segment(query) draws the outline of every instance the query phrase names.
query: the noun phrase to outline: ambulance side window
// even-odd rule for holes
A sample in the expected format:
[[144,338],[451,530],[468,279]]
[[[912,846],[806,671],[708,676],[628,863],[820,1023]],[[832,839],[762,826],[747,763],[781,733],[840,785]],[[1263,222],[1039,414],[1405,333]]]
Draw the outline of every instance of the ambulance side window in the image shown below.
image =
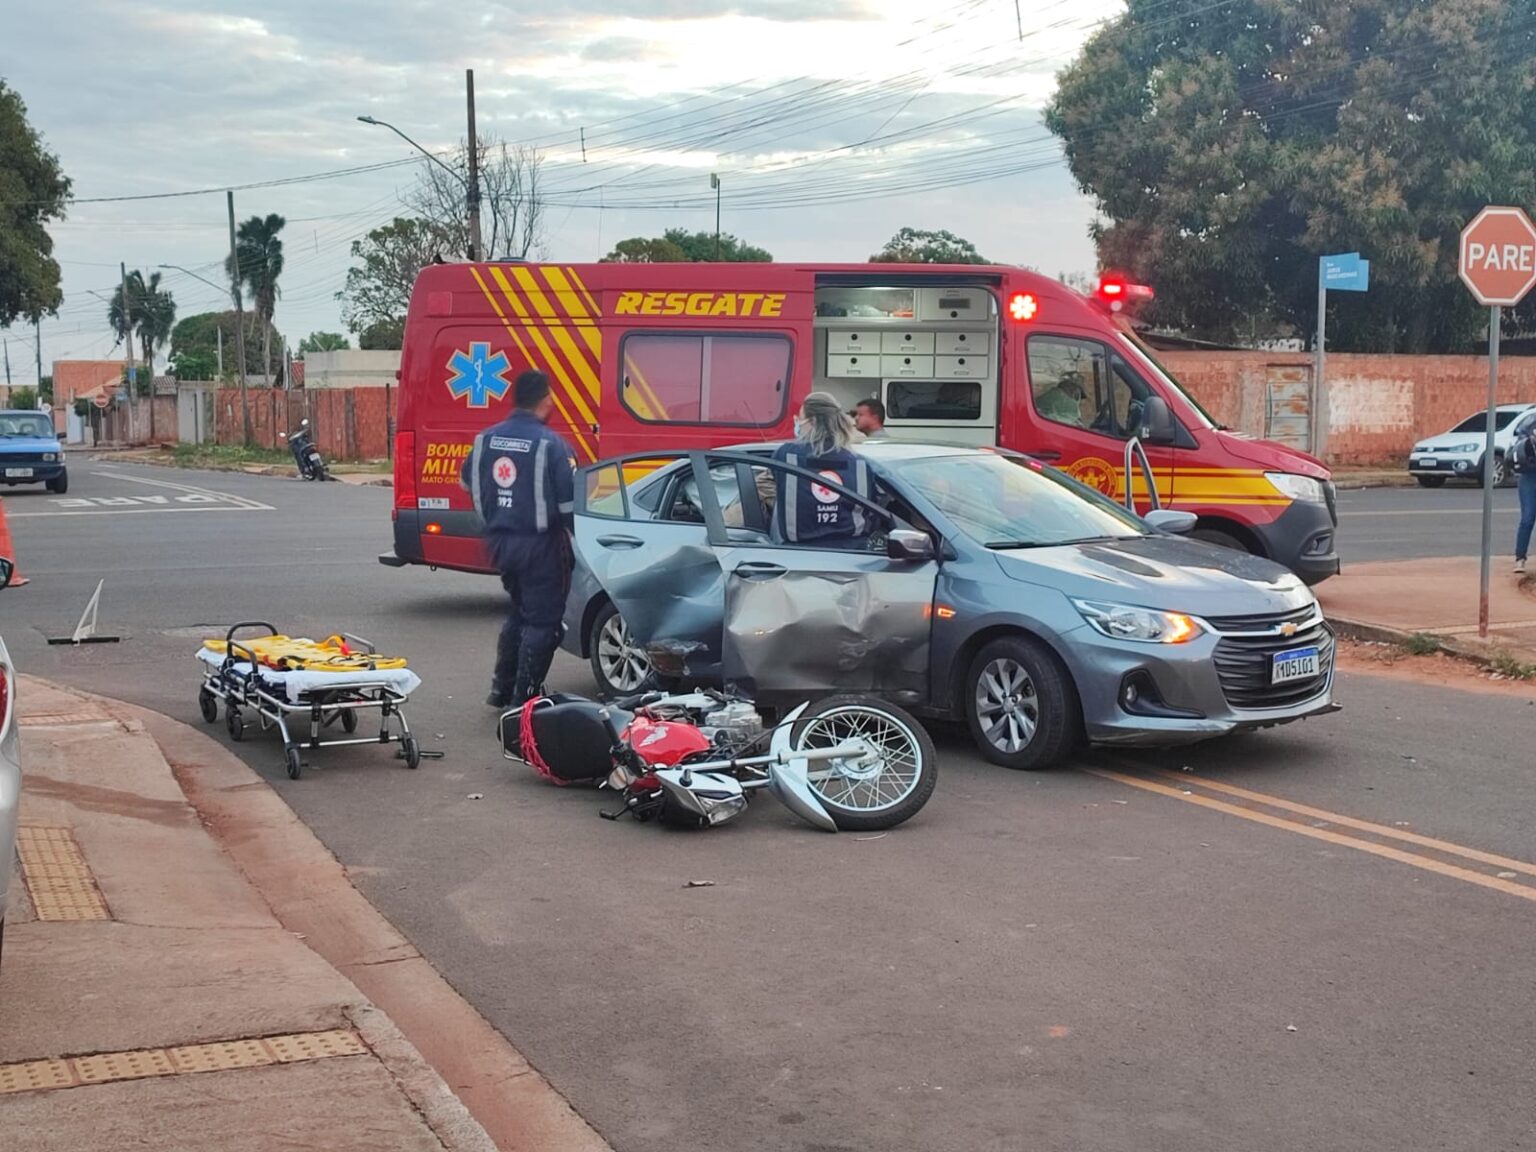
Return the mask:
[[630,333],[622,340],[620,398],[626,410],[644,423],[752,427],[773,427],[783,419],[788,397],[793,346],[788,336],[773,334]]
[[1046,420],[1127,440],[1139,424],[1142,407],[1151,390],[1126,362],[1097,341],[1053,336],[1033,336],[1028,343],[1028,363],[1032,397],[1037,414]]

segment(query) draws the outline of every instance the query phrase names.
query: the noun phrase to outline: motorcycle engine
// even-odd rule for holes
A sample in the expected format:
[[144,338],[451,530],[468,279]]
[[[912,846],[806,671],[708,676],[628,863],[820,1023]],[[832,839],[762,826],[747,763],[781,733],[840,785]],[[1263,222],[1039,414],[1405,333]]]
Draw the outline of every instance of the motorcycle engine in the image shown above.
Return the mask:
[[750,702],[735,701],[719,707],[705,715],[702,730],[715,746],[732,753],[752,743],[762,735],[764,729],[761,716]]

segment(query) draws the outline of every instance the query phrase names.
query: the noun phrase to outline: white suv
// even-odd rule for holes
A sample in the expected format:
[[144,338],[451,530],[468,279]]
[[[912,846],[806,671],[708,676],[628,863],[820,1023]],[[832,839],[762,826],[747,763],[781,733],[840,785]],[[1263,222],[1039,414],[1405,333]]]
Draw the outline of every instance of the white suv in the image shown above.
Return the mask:
[[[1441,487],[1448,478],[1462,478],[1482,484],[1486,433],[1486,410],[1482,410],[1464,420],[1448,431],[1416,443],[1409,456],[1408,470],[1423,487]],[[1493,480],[1495,486],[1504,486],[1511,481],[1513,473],[1506,463],[1505,455],[1512,441],[1515,420],[1525,412],[1536,410],[1536,404],[1514,404],[1497,407],[1495,421],[1495,453]]]

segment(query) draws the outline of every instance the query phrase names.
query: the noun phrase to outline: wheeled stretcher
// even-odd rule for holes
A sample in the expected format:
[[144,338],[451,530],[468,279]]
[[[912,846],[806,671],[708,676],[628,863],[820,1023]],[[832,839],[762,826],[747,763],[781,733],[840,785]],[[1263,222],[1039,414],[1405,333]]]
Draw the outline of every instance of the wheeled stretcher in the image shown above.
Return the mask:
[[[346,633],[318,643],[281,636],[273,625],[259,620],[234,624],[222,641],[207,641],[196,654],[204,675],[197,702],[205,722],[217,722],[219,702],[224,702],[226,727],[233,740],[244,739],[247,711],[256,716],[263,731],[276,726],[283,737],[288,777],[297,780],[303,771],[302,750],[345,745],[397,744],[409,769],[418,768],[422,751],[408,724],[402,707],[422,682],[399,657],[380,657],[370,642]],[[378,736],[355,736],[361,712],[378,711]],[[308,718],[308,734],[294,737],[295,719]],[[240,640],[237,633],[262,629],[265,634]],[[339,723],[345,737],[321,735]]]

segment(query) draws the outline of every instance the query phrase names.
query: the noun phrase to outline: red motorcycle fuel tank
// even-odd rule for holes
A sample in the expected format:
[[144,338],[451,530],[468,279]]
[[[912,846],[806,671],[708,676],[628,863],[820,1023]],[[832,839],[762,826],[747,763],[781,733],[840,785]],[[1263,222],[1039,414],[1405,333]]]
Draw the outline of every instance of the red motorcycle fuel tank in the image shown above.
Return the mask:
[[700,752],[707,752],[712,746],[706,736],[697,728],[687,724],[654,719],[640,714],[634,718],[623,733],[624,739],[650,768],[674,767],[686,758]]

